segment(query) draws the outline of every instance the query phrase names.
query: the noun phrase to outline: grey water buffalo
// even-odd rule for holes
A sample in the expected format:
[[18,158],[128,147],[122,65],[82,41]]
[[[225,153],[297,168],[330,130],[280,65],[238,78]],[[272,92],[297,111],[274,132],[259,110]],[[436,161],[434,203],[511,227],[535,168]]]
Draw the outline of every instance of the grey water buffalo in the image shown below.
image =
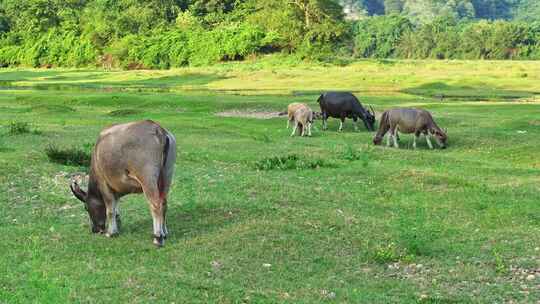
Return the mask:
[[354,127],[356,131],[358,118],[362,120],[366,128],[370,131],[374,131],[375,114],[372,108],[371,111],[365,109],[359,101],[352,93],[344,92],[328,92],[321,95],[317,100],[320,106],[323,122],[323,129],[327,130],[327,121],[328,117],[338,118],[341,120],[339,130],[341,132],[346,118],[352,118],[354,122]]
[[119,232],[119,224],[118,201],[122,196],[133,193],[143,193],[149,202],[153,223],[154,245],[162,246],[168,233],[166,225],[167,197],[171,185],[176,157],[176,141],[174,136],[154,121],[143,121],[114,125],[105,129],[100,133],[92,153],[88,187],[86,192],[81,189],[77,183],[73,181],[70,187],[75,197],[83,202],[91,220],[93,233],[104,233],[108,236],[116,236]]
[[414,133],[413,148],[416,148],[416,143],[421,133],[425,135],[428,146],[432,149],[434,149],[429,137],[433,136],[440,147],[444,149],[447,145],[447,134],[435,122],[432,116],[428,111],[420,109],[413,109],[401,108],[388,110],[382,114],[378,131],[373,140],[373,144],[377,145],[381,144],[385,134],[388,133],[387,141],[387,145],[390,146],[392,138],[395,147],[398,148],[398,132],[409,134]]

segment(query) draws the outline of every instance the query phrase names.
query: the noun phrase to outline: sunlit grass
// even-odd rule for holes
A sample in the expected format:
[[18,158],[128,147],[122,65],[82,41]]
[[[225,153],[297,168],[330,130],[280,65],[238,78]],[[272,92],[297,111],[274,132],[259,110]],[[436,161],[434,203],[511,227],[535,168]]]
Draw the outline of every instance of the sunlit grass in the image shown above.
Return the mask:
[[[540,248],[540,157],[540,103],[536,100],[540,87],[540,62],[419,61],[361,62],[344,67],[314,65],[272,66],[265,61],[168,71],[0,70],[0,193],[0,270],[0,303],[109,303],[113,302],[216,303],[400,303],[535,302],[540,296],[538,275]],[[110,124],[142,119],[156,120],[176,135],[179,151],[168,216],[171,235],[163,249],[156,250],[151,243],[151,217],[143,195],[126,196],[121,200],[122,232],[115,240],[91,234],[84,208],[71,194],[68,185],[71,178],[85,178],[87,169],[78,162],[61,164],[50,161],[45,150],[52,145],[60,152],[74,148],[59,159],[87,156],[101,129]],[[325,133],[317,121],[311,138],[291,137],[284,118],[261,119],[217,116],[222,110],[283,111],[290,102],[305,101],[316,110],[318,93],[327,89],[355,91],[364,104],[373,105],[378,113],[395,106],[426,107],[449,133],[449,149],[431,151],[422,139],[417,150],[412,150],[412,136],[401,134],[400,149],[372,146],[373,134],[363,130],[355,134],[351,121],[346,121],[344,133],[337,132],[338,122],[332,119]],[[11,122],[27,122],[34,131],[9,136]]]

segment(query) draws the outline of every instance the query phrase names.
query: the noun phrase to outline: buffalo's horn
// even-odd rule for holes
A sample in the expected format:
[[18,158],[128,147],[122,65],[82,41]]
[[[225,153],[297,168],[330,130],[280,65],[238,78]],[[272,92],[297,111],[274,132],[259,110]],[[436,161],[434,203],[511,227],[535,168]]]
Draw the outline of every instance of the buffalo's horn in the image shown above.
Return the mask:
[[75,197],[79,199],[80,201],[85,202],[86,202],[87,193],[82,190],[79,186],[77,182],[73,181],[72,182],[70,185],[70,188]]
[[375,112],[372,106],[371,105],[369,106],[373,115],[374,116],[375,116]]

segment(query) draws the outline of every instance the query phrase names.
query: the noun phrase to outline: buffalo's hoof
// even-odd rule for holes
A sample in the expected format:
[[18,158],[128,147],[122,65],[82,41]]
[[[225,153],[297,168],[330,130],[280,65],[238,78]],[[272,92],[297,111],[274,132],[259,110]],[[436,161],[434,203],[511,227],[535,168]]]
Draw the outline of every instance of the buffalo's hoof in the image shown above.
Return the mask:
[[153,239],[154,246],[155,245],[159,248],[163,247],[164,246],[164,242],[165,238],[164,236],[154,236]]
[[110,238],[117,237],[119,234],[119,232],[107,232],[105,235]]
[[92,228],[91,232],[95,234],[101,234],[105,233],[105,228],[101,228],[93,227]]

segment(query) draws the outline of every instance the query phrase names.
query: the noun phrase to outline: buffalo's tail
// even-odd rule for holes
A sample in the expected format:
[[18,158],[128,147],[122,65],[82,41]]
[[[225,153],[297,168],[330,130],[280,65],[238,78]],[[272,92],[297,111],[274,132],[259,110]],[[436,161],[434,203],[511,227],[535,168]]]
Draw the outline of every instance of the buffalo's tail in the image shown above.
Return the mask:
[[170,189],[174,172],[174,168],[176,160],[176,141],[174,136],[170,133],[166,131],[163,159],[163,164],[160,172],[160,176],[158,186],[161,198],[166,198],[167,195]]

